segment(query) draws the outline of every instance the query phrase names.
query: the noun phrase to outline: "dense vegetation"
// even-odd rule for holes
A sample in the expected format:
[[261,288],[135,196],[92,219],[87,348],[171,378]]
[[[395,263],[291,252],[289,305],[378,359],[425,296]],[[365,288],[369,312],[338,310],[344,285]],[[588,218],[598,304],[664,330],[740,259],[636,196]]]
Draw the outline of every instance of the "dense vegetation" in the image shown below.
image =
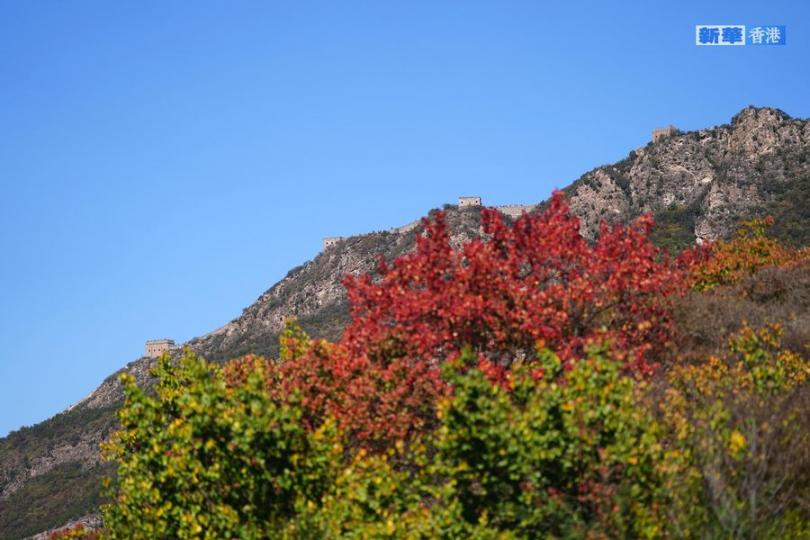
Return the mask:
[[700,214],[700,208],[699,204],[694,203],[687,206],[681,207],[673,206],[668,209],[660,211],[655,214],[655,227],[651,234],[650,239],[654,244],[665,249],[670,253],[677,254],[695,243],[694,232],[696,219]]
[[[810,198],[810,175],[803,175],[788,183],[780,183],[769,186],[773,194],[773,200],[764,206],[763,213],[773,216],[775,221],[774,225],[769,232],[772,236],[794,246],[803,246],[810,245],[810,206],[806,203]],[[810,160],[810,151],[801,157],[806,161]]]
[[[102,499],[101,479],[110,474],[113,464],[99,465],[97,445],[116,428],[115,412],[121,404],[97,408],[80,407],[58,415],[32,427],[26,427],[16,431],[0,441],[0,462],[7,467],[0,470],[0,484],[9,485],[19,481],[27,480],[5,500],[0,500],[0,538],[22,538],[39,532],[44,529],[59,526],[72,519],[85,515],[98,507]],[[76,446],[79,442],[94,456],[89,465],[70,461],[50,467],[54,450],[67,444]],[[38,475],[31,479],[16,477],[21,472],[30,468],[41,471]],[[71,489],[55,490],[53,486],[71,486]]]
[[118,408],[113,406],[108,408],[99,408],[79,407],[71,411],[64,412],[34,426],[21,428],[0,441],[0,459],[5,463],[13,461],[33,460],[45,455],[56,445],[68,442],[74,444],[80,440],[81,436],[78,428],[91,428],[105,434],[113,428],[109,413]]
[[[44,474],[32,478],[10,496],[7,500],[0,502],[0,528],[3,532],[3,538],[24,538],[42,531],[43,527],[58,527],[69,521],[80,517],[99,506],[104,500],[102,496],[102,482],[105,477],[109,477],[113,471],[111,464],[96,465],[89,468],[83,467],[81,463],[73,461],[58,465]],[[54,485],[73,485],[73,490],[68,492],[53,489]]]
[[[810,336],[803,330],[810,294],[808,254],[767,237],[769,219],[746,222],[735,239],[688,250],[674,260],[650,242],[651,221],[644,217],[627,226],[606,227],[593,245],[578,236],[578,224],[559,193],[541,214],[525,216],[508,227],[496,212],[482,211],[483,237],[452,250],[441,213],[426,225],[415,252],[381,266],[377,277],[346,278],[352,321],[337,341],[313,340],[293,321],[281,336],[278,361],[250,355],[219,365],[188,352],[178,364],[164,357],[156,369],[157,385],[146,392],[124,375],[126,402],[119,414],[121,428],[105,446],[105,455],[117,464],[118,479],[109,485],[111,503],[104,507],[105,538],[810,538]],[[75,528],[54,537],[80,538],[85,532]]]

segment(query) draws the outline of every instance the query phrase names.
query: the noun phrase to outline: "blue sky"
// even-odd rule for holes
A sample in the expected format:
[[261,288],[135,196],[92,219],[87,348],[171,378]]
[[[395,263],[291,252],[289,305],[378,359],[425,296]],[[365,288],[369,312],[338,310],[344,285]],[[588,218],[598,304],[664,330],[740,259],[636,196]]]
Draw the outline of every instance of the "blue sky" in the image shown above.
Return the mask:
[[[293,267],[317,255],[322,236],[356,234],[403,224],[463,194],[481,195],[488,204],[537,202],[599,164],[616,161],[649,140],[651,128],[672,123],[685,130],[725,123],[745,105],[776,106],[796,117],[810,117],[810,8],[806,2],[366,2],[57,2],[0,1],[0,434],[45,419],[91,392],[106,376],[141,354],[145,339],[168,336],[181,342],[227,323]],[[785,47],[697,48],[693,28],[700,24],[786,24],[788,39]]]

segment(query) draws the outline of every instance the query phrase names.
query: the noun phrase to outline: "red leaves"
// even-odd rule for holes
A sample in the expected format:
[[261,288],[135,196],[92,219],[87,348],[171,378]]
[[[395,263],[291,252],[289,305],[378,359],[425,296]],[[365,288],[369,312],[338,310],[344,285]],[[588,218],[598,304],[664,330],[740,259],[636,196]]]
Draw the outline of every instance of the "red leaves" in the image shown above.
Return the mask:
[[[632,355],[629,361],[642,371],[649,368],[647,358],[667,341],[671,328],[666,299],[683,284],[682,276],[647,239],[653,220],[645,216],[630,226],[603,227],[599,240],[591,247],[579,234],[579,220],[571,214],[561,193],[557,192],[544,214],[523,216],[512,228],[504,224],[498,211],[484,208],[481,221],[488,240],[472,240],[455,253],[451,248],[442,213],[426,226],[426,235],[419,238],[416,251],[397,260],[391,268],[383,268],[382,280],[374,284],[368,276],[344,280],[352,307],[352,322],[342,340],[353,353],[381,354],[392,353],[434,363],[459,352],[466,344],[496,363],[508,362],[517,354],[532,355],[535,341],[541,339],[568,360],[578,355],[589,337],[609,338]],[[393,340],[400,346],[397,351],[380,349]]]
[[490,379],[506,381],[506,369],[515,358],[534,356],[537,341],[558,352],[564,362],[572,362],[592,342],[609,340],[616,358],[624,359],[627,369],[646,374],[651,368],[651,359],[667,345],[673,331],[667,298],[684,287],[684,276],[648,239],[653,220],[645,216],[628,226],[603,227],[598,241],[591,245],[579,235],[579,219],[572,215],[560,191],[555,193],[546,212],[521,217],[511,228],[494,209],[482,209],[482,226],[487,238],[470,241],[454,252],[442,212],[432,222],[425,219],[425,234],[417,238],[416,251],[399,258],[390,266],[380,262],[380,279],[346,276],[345,281],[353,319],[338,344],[314,343],[307,349],[294,341],[284,343],[286,350],[296,350],[278,366],[277,392],[299,392],[314,424],[329,413],[360,440],[400,439],[431,424],[435,399],[447,390],[438,373],[438,364],[459,354],[464,347],[471,347]]
[[412,435],[414,431],[423,429],[433,420],[434,401],[445,389],[436,366],[418,359],[400,357],[384,362],[380,359],[373,361],[365,354],[350,354],[343,343],[333,344],[318,342],[313,344],[307,354],[278,364],[274,390],[279,398],[297,392],[308,415],[305,421],[312,427],[318,425],[327,415],[331,416],[356,440],[368,443],[405,439]]

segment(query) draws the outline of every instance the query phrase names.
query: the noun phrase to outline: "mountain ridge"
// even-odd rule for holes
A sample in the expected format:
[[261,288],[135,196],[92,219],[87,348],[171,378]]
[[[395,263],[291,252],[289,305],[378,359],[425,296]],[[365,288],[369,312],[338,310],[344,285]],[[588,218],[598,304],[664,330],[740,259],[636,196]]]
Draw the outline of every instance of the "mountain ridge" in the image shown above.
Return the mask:
[[[810,216],[800,211],[810,199],[810,120],[793,118],[778,109],[747,107],[734,116],[730,123],[695,131],[675,133],[630,152],[624,160],[591,169],[565,188],[573,212],[582,219],[581,233],[593,239],[601,221],[623,222],[649,211],[660,221],[653,238],[667,249],[677,250],[693,242],[718,239],[730,235],[739,219],[770,212],[798,222],[794,230],[785,225],[780,234],[786,241],[796,241],[796,231],[810,240]],[[77,494],[78,503],[64,508],[64,501],[77,487],[106,474],[110,467],[101,463],[96,448],[115,426],[114,412],[122,397],[117,375],[123,371],[131,372],[141,384],[148,384],[152,359],[141,357],[107,378],[94,392],[65,411],[37,425],[16,431],[0,440],[0,517],[0,536],[32,534],[78,517],[98,505],[98,491]],[[344,238],[294,270],[259,296],[242,314],[214,331],[188,341],[185,345],[210,360],[222,360],[248,353],[276,355],[277,339],[285,318],[296,317],[312,337],[337,338],[348,319],[348,307],[340,281],[345,274],[373,272],[379,255],[390,260],[408,251],[422,226],[403,230],[389,230]],[[458,244],[479,234],[479,208],[444,205],[453,243]],[[62,503],[64,510],[44,517],[28,510],[48,503],[57,509]]]

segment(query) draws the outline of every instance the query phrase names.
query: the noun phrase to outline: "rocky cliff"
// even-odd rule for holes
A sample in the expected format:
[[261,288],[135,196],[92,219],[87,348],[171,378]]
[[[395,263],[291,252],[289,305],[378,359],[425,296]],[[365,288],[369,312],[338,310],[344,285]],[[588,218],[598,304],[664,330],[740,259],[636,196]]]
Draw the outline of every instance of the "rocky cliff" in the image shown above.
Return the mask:
[[585,174],[567,189],[572,208],[583,220],[582,233],[590,237],[595,236],[600,221],[626,220],[646,212],[652,212],[663,227],[670,225],[673,217],[682,217],[681,243],[721,238],[732,232],[740,219],[769,210],[791,184],[807,177],[810,172],[810,122],[792,118],[778,109],[749,107],[734,116],[730,124],[673,135],[630,152],[627,158],[617,163],[599,167]]

